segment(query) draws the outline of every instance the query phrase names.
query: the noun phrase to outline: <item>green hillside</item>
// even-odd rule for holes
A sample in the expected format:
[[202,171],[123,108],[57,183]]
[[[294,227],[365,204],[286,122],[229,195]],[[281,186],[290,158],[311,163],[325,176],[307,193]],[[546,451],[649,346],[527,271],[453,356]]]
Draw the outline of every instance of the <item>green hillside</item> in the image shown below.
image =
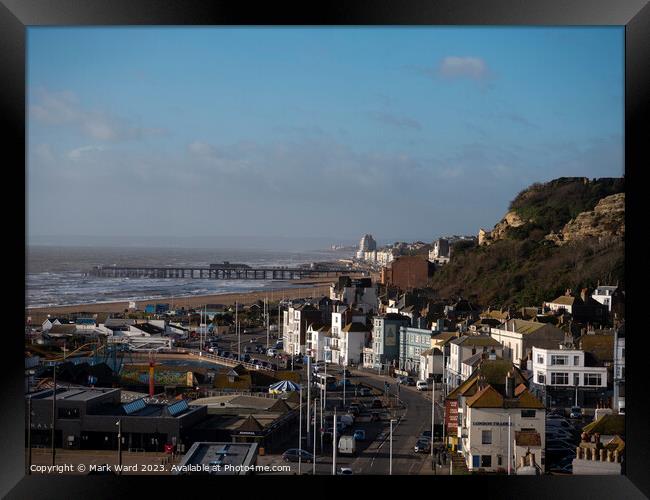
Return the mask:
[[555,298],[569,288],[576,290],[585,287],[594,287],[599,282],[624,284],[624,244],[621,238],[598,242],[594,239],[586,239],[559,246],[543,239],[549,232],[561,230],[565,224],[582,212],[592,210],[603,197],[624,191],[624,179],[600,179],[586,182],[581,178],[562,178],[543,184],[536,184],[521,192],[510,205],[510,210],[514,210],[525,220],[533,220],[523,226],[508,229],[505,238],[486,246],[468,246],[466,242],[453,248],[451,262],[437,271],[431,281],[431,286],[438,296],[448,298],[459,296],[476,300],[480,305],[497,307],[541,305],[542,301]]

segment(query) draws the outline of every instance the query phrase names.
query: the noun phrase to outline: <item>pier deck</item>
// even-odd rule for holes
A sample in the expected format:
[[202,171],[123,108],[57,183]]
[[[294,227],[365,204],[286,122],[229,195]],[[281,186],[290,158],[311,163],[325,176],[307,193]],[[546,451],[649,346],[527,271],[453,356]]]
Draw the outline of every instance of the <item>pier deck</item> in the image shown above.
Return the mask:
[[335,276],[342,273],[359,272],[348,267],[332,268],[298,268],[276,267],[261,267],[257,268],[247,267],[226,267],[222,266],[216,267],[131,267],[109,266],[96,266],[87,274],[94,277],[119,278],[127,277],[132,278],[183,279],[241,280],[292,280],[306,278]]

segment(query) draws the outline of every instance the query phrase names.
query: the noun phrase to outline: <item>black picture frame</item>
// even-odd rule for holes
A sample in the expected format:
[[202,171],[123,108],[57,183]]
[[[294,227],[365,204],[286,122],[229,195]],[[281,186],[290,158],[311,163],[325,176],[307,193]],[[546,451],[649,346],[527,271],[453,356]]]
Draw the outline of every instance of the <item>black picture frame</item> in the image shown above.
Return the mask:
[[[157,477],[25,476],[22,358],[24,317],[17,312],[25,307],[24,270],[25,256],[25,176],[19,166],[26,161],[25,104],[26,26],[137,25],[492,25],[556,26],[625,25],[625,136],[626,216],[626,315],[629,331],[641,325],[640,302],[640,276],[634,265],[643,261],[634,256],[643,250],[643,168],[650,165],[647,143],[650,115],[647,96],[650,88],[650,11],[647,0],[549,0],[524,2],[520,0],[464,0],[410,1],[368,0],[291,4],[263,3],[252,5],[244,2],[159,0],[0,0],[0,67],[2,87],[0,120],[4,122],[5,199],[15,192],[16,201],[8,201],[5,216],[10,225],[6,233],[11,255],[5,265],[15,279],[8,284],[11,325],[3,334],[3,371],[0,446],[2,457],[0,472],[0,494],[9,498],[115,498],[130,496],[136,487],[144,486],[148,491],[195,495],[198,485],[214,489],[216,482],[192,477]],[[650,495],[650,439],[647,414],[644,407],[643,340],[640,329],[627,336],[628,366],[626,424],[626,474],[622,476],[527,477],[408,477],[408,487],[397,489],[410,494],[436,493],[441,485],[453,494],[465,494],[469,490],[502,498],[642,498]],[[273,478],[233,479],[231,494],[249,495],[268,494],[277,484]],[[297,477],[283,482],[281,487],[290,495],[310,494],[316,482],[334,479]],[[365,477],[363,489],[374,488],[388,496],[390,486],[406,478]],[[336,494],[342,483],[338,482],[322,493]]]

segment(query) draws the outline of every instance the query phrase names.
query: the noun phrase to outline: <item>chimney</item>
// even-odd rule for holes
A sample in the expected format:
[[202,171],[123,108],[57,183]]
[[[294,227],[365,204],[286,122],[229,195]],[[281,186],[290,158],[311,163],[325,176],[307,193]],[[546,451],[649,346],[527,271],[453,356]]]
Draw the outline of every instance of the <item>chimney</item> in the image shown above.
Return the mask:
[[584,304],[585,303],[587,302],[588,294],[588,288],[582,288],[580,293],[580,297]]
[[511,372],[509,371],[506,376],[505,386],[506,398],[512,399],[514,396],[514,377],[513,377]]

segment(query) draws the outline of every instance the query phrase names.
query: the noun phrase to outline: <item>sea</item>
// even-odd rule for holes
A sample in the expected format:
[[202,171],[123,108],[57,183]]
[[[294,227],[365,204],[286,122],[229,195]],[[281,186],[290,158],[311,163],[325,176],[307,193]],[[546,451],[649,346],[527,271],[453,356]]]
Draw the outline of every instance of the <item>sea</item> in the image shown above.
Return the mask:
[[28,308],[127,301],[139,301],[227,293],[237,293],[286,287],[288,283],[268,280],[215,280],[201,279],[107,278],[91,277],[86,275],[95,265],[112,266],[205,266],[226,261],[254,266],[294,266],[313,262],[334,261],[353,256],[351,251],[316,250],[295,252],[272,250],[162,248],[140,247],[110,247],[28,246],[27,251],[26,302]]

